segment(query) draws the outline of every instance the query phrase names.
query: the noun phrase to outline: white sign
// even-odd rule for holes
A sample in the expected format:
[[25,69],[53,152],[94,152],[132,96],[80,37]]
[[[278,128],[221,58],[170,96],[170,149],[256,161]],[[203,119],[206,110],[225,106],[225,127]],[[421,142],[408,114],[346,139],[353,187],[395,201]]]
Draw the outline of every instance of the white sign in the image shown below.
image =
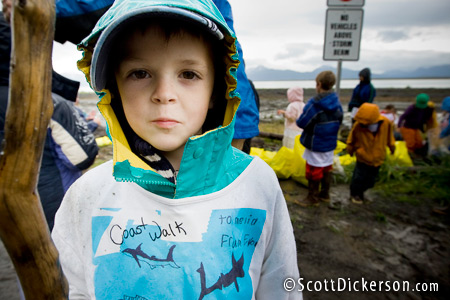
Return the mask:
[[327,9],[326,18],[326,22],[325,37],[323,59],[326,60],[344,60],[355,61],[359,60],[360,44],[363,20],[363,9]]
[[327,0],[327,5],[330,6],[345,6],[360,7],[364,6],[364,0]]

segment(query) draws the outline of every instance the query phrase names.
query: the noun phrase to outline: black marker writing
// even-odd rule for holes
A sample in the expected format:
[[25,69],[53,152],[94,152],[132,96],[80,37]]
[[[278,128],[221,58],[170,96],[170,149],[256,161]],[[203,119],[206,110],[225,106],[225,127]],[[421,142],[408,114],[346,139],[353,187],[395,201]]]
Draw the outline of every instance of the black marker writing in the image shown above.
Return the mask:
[[258,218],[252,218],[252,216],[251,214],[245,217],[238,216],[234,217],[229,215],[222,216],[224,215],[220,215],[219,220],[220,218],[220,224],[222,225],[226,224],[230,225],[234,224],[235,225],[243,225],[248,224],[253,226],[254,225],[258,222]]
[[148,232],[154,226],[150,226],[146,223],[144,223],[144,219],[141,217],[141,224],[127,229],[123,229],[119,224],[115,224],[111,226],[110,233],[110,238],[113,243],[117,245],[122,245],[126,239],[132,238],[147,232],[152,241],[155,241],[163,237],[172,236],[183,235],[187,235],[186,230],[182,227],[183,223],[179,223],[175,220],[173,224],[168,224],[167,228],[162,228],[156,221],[152,221],[156,226],[156,231]]

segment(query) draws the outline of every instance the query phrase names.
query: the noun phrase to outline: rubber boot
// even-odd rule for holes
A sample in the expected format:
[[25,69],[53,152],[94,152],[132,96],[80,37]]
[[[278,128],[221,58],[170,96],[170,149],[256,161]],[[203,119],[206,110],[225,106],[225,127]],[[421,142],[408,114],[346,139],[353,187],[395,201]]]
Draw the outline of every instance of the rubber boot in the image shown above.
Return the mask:
[[355,204],[362,204],[364,203],[362,198],[360,196],[356,195],[352,195],[351,197],[350,195],[350,201]]
[[315,206],[319,205],[320,202],[318,196],[319,191],[320,181],[316,181],[310,180],[308,182],[308,194],[305,199],[295,202],[301,206],[307,207],[311,206]]
[[323,177],[321,181],[321,186],[320,191],[318,195],[319,200],[323,201],[324,202],[330,202],[330,188],[332,177],[332,176],[331,172],[327,172],[323,174]]

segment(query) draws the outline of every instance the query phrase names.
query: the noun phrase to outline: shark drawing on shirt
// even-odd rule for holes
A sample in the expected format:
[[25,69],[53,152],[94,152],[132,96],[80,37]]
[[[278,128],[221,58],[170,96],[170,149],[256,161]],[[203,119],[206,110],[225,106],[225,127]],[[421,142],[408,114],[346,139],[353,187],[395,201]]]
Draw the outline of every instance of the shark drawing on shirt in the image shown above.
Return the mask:
[[220,277],[218,279],[214,284],[207,288],[206,285],[206,277],[204,268],[203,263],[200,264],[200,268],[196,271],[200,273],[201,289],[201,293],[198,300],[201,300],[207,295],[211,293],[216,290],[222,290],[222,288],[227,287],[234,283],[236,288],[237,292],[239,292],[239,286],[237,282],[237,278],[242,278],[246,275],[243,269],[244,259],[243,253],[240,259],[236,261],[233,252],[232,254],[232,267],[230,271],[226,274],[221,273]]
[[125,254],[134,258],[141,269],[141,262],[145,262],[149,265],[151,269],[153,269],[159,266],[163,267],[165,266],[169,266],[173,268],[180,268],[173,259],[173,252],[176,245],[171,246],[169,250],[166,258],[158,258],[153,255],[151,257],[147,254],[141,249],[142,243],[135,249],[129,248],[122,251]]

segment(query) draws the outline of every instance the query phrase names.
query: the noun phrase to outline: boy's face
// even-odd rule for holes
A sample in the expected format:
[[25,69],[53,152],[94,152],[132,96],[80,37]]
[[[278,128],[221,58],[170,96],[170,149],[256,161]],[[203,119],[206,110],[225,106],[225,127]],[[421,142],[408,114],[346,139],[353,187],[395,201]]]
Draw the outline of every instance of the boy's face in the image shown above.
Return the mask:
[[320,82],[316,80],[316,92],[319,93],[320,93],[321,89],[321,85],[322,86]]
[[120,63],[115,75],[124,110],[127,120],[132,128],[140,137],[165,154],[170,161],[173,156],[181,158],[185,144],[189,137],[200,133],[210,105],[214,82],[214,71],[213,60],[210,47],[205,41],[188,33],[176,34],[167,39],[160,29],[152,26],[144,31],[139,30],[133,33],[128,40],[126,56]]

